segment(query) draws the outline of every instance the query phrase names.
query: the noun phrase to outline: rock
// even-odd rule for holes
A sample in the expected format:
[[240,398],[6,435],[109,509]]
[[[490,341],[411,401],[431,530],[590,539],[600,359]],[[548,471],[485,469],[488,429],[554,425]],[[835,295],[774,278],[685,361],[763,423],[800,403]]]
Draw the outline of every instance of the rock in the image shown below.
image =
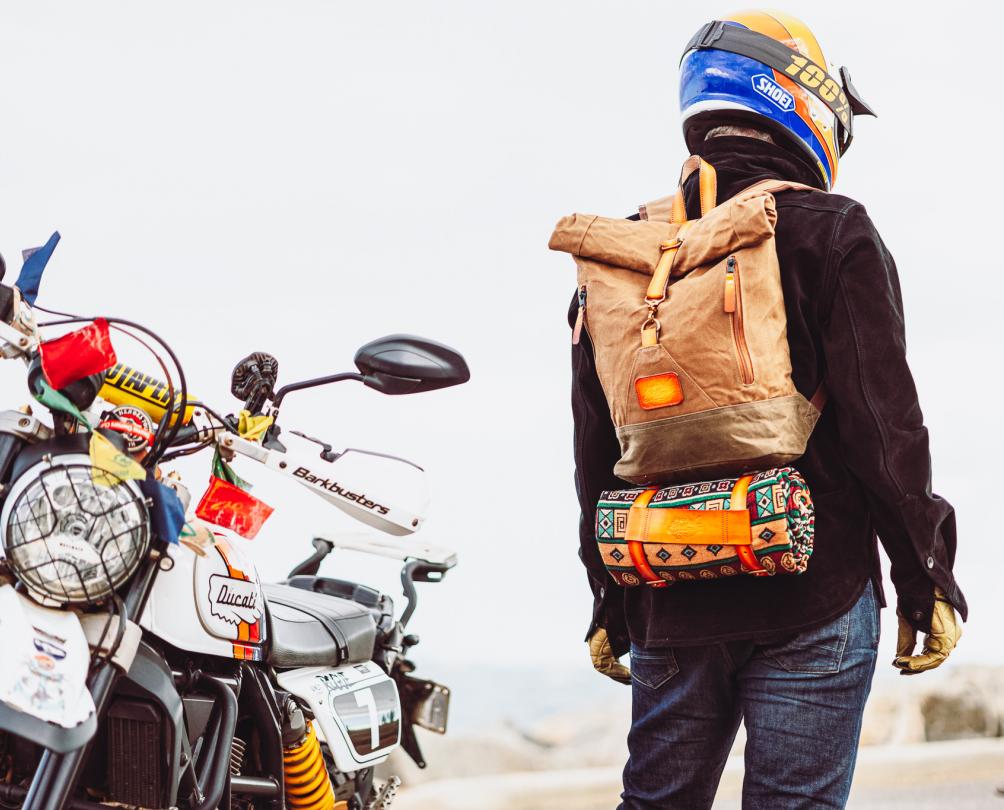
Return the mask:
[[400,777],[404,785],[416,785],[439,779],[499,774],[521,771],[541,770],[550,767],[547,755],[549,751],[510,728],[501,727],[476,735],[439,736],[419,728],[416,733],[427,764],[427,769],[419,769],[401,748],[394,752],[389,761],[378,770],[378,777],[394,774]]
[[970,668],[965,670],[958,670],[955,677],[940,685],[939,689],[927,693],[920,701],[920,709],[923,715],[925,738],[928,742],[983,737],[1000,737],[1004,731],[1004,701],[1001,696],[1004,689],[1004,672],[998,669],[984,668]]
[[901,682],[898,689],[890,687],[884,690],[876,690],[869,699],[864,715],[860,743],[865,746],[897,744],[923,742],[925,738],[924,731],[924,721],[916,691],[909,689],[909,685]]

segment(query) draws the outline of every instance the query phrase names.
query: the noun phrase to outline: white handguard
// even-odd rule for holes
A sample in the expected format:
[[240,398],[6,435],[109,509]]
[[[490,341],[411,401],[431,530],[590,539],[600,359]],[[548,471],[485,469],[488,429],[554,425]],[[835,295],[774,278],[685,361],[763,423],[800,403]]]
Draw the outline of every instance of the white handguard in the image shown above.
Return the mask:
[[231,434],[218,438],[221,448],[252,459],[297,482],[359,521],[392,535],[403,536],[416,532],[422,525],[429,499],[425,471],[408,461],[396,457],[352,449],[346,450],[331,463],[316,456],[308,457],[271,450]]

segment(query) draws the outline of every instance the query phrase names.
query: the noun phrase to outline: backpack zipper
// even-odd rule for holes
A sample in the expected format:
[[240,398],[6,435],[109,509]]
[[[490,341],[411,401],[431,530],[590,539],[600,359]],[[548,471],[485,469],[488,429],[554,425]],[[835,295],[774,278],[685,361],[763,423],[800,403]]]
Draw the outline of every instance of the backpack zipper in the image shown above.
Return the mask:
[[584,323],[586,303],[587,291],[586,285],[581,285],[578,292],[578,310],[572,334],[572,344],[575,345],[579,344]]
[[727,260],[726,265],[723,308],[725,313],[729,314],[742,382],[747,385],[754,382],[754,374],[752,362],[744,330],[742,310],[742,298],[739,266],[735,256],[730,256]]

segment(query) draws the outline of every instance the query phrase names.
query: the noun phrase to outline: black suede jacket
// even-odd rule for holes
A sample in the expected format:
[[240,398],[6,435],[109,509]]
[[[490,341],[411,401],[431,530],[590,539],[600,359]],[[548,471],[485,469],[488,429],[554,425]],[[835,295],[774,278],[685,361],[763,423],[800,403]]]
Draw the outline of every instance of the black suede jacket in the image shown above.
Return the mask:
[[[904,316],[896,266],[862,205],[845,197],[820,191],[789,191],[777,195],[776,240],[784,293],[794,384],[808,399],[824,379],[830,398],[797,468],[810,486],[816,510],[815,547],[806,573],[800,576],[746,577],[679,583],[664,589],[620,587],[605,573],[594,536],[595,505],[603,489],[631,487],[612,473],[620,448],[598,378],[587,328],[572,351],[575,479],[581,510],[580,551],[596,601],[590,635],[597,626],[606,627],[617,655],[626,651],[630,642],[649,647],[698,644],[741,639],[770,643],[829,622],[852,607],[870,578],[882,591],[876,533],[889,556],[899,610],[919,631],[929,631],[937,584],[964,618],[967,604],[952,574],[956,545],[954,508],[932,492],[928,436],[905,354]],[[762,178],[788,179],[818,187],[821,182],[808,162],[777,145],[742,137],[720,137],[704,143],[701,155],[717,169],[720,202]],[[699,216],[695,173],[685,186],[689,217]],[[573,298],[568,321],[573,322],[578,303]]]

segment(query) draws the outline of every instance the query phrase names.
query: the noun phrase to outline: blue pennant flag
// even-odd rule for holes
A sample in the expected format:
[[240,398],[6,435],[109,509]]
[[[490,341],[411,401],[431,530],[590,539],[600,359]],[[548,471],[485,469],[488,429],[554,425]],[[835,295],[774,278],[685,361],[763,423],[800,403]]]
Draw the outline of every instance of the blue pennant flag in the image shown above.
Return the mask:
[[140,488],[143,493],[152,503],[150,511],[154,529],[157,535],[169,543],[177,544],[185,523],[185,509],[176,491],[156,480],[151,472],[146,479],[140,482]]
[[41,278],[45,268],[54,250],[60,239],[59,231],[53,233],[44,246],[23,251],[24,262],[15,285],[21,292],[23,298],[29,304],[34,304],[38,294]]

